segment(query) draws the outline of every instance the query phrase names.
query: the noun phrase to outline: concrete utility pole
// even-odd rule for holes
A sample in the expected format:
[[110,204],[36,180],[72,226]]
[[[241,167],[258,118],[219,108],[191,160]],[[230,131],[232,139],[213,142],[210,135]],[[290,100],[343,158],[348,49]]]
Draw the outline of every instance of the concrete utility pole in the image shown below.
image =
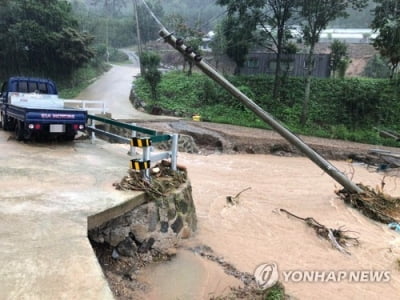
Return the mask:
[[194,53],[191,47],[184,45],[184,41],[175,37],[163,27],[160,32],[160,36],[169,44],[191,60],[208,76],[218,83],[232,95],[242,102],[245,106],[255,113],[258,117],[268,124],[290,143],[295,146],[304,154],[341,185],[350,193],[359,193],[363,190],[356,185],[334,166],[327,161],[295,135],[275,120],[273,116],[268,113],[256,104],[210,66],[202,60],[201,56]]
[[137,0],[131,0],[133,1],[133,5],[135,17],[136,25],[137,36],[138,50],[139,61],[140,67],[140,72],[142,76],[143,74],[143,69],[141,61],[142,52],[143,52],[141,40],[141,36],[139,22],[138,13],[138,9]]

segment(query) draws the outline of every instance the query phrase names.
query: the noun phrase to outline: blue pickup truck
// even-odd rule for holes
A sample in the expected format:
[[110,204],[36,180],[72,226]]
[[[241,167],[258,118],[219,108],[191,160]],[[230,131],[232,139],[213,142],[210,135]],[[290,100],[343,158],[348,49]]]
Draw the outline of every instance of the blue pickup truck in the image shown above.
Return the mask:
[[4,82],[1,88],[0,97],[0,126],[5,130],[15,131],[16,140],[29,140],[33,135],[50,136],[60,136],[68,140],[73,140],[78,130],[84,129],[87,121],[87,111],[79,109],[69,108],[64,106],[64,101],[58,97],[57,87],[53,81],[46,79],[22,77],[11,77],[8,81]]

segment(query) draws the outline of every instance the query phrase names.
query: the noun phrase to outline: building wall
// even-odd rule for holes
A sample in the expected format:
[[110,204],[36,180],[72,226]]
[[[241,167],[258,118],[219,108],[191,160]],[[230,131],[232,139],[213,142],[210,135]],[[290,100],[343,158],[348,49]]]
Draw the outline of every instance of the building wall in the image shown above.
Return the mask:
[[[247,57],[246,65],[241,70],[241,74],[245,75],[262,74],[268,74],[272,75],[275,73],[276,59],[276,53],[250,53]],[[301,77],[305,76],[307,71],[305,65],[307,54],[293,54],[289,55],[283,55],[281,61],[282,71],[287,72],[288,76],[297,76]],[[314,54],[315,64],[312,76],[317,77],[330,77],[330,54]]]

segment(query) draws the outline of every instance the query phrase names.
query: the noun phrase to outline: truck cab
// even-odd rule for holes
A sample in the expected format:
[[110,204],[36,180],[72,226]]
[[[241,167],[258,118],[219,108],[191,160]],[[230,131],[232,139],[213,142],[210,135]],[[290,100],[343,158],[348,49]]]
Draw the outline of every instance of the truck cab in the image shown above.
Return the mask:
[[1,89],[0,100],[4,103],[8,103],[9,99],[8,100],[9,93],[15,92],[20,93],[35,93],[44,94],[57,95],[58,94],[56,86],[54,82],[50,80],[46,79],[35,78],[21,77],[11,77],[8,81],[4,82]]

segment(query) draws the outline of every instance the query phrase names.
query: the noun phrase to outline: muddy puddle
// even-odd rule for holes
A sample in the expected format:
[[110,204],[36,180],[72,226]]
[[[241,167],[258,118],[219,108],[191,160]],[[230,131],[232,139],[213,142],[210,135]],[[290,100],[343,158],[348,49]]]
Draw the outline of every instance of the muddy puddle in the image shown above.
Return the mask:
[[241,282],[233,277],[224,273],[223,269],[213,262],[207,260],[189,250],[180,249],[172,260],[167,262],[150,265],[142,270],[137,279],[150,287],[147,293],[141,295],[146,299],[162,299],[166,300],[185,299],[208,299],[222,295],[229,291],[229,287],[234,286],[241,286]]

